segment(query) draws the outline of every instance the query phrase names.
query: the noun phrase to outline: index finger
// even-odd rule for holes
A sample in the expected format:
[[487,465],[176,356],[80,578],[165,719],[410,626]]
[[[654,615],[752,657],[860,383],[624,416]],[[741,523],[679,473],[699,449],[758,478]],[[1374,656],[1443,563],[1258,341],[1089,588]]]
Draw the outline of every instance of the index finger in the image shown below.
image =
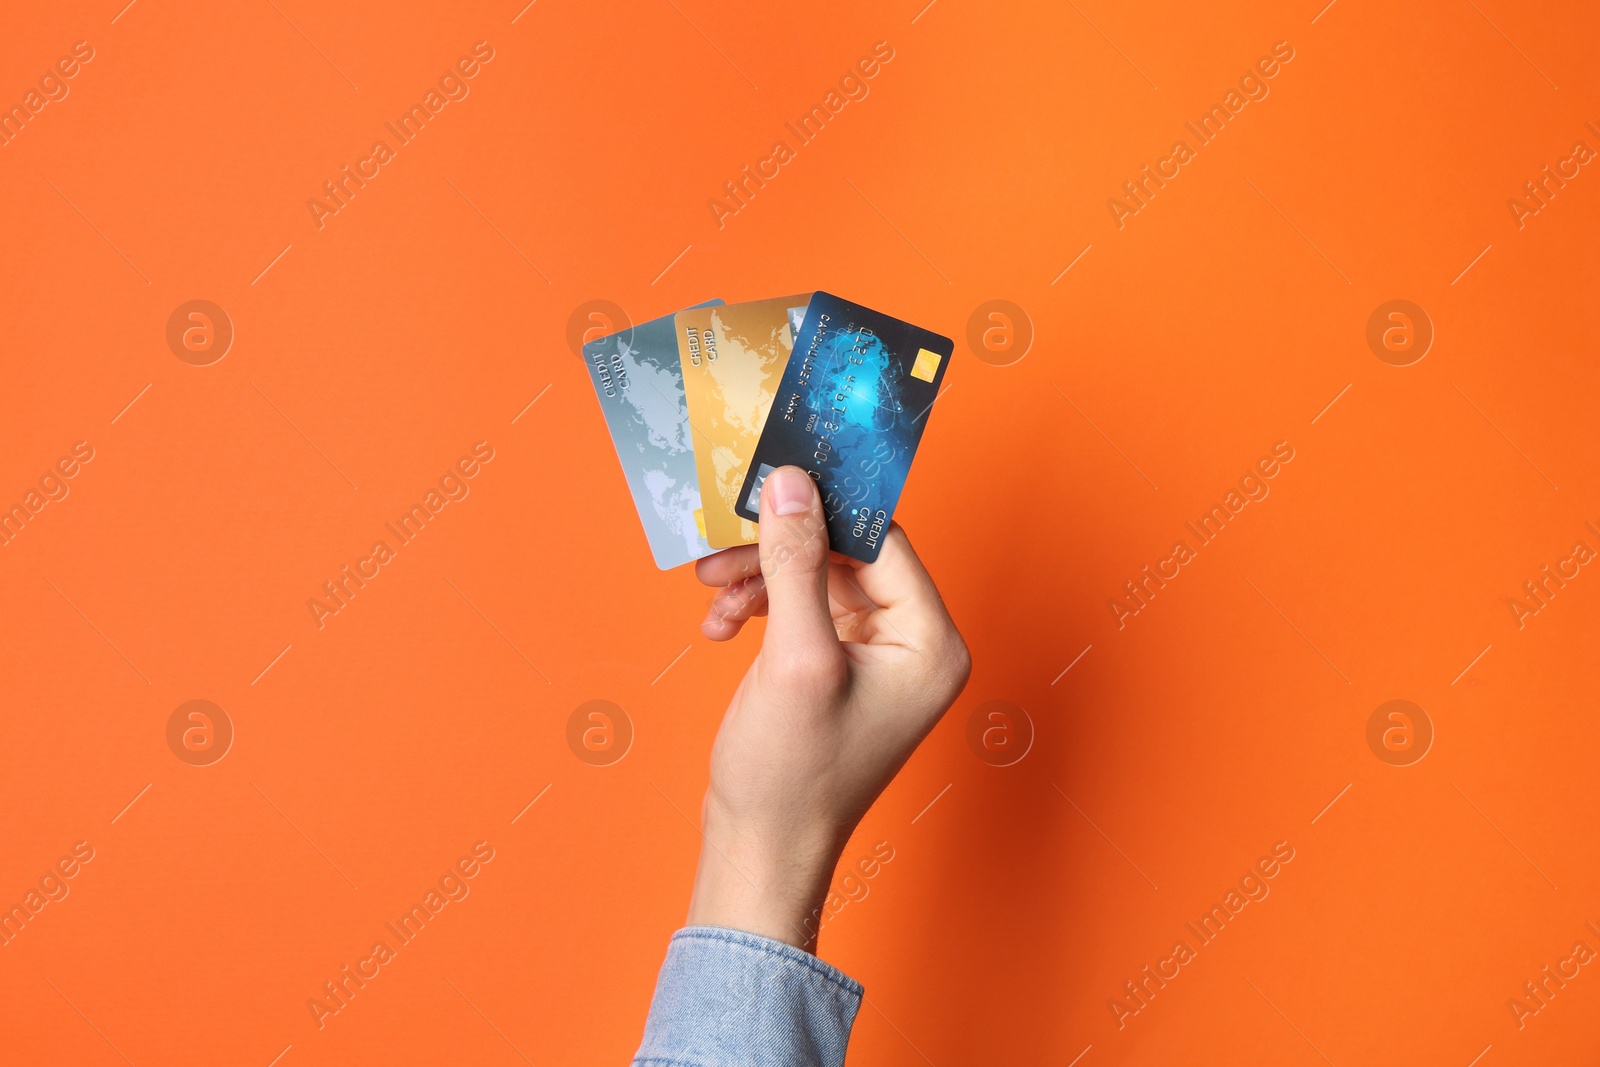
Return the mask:
[[726,549],[698,560],[695,567],[696,577],[705,585],[716,587],[727,586],[761,573],[758,544],[748,544]]
[[[716,587],[731,585],[741,580],[761,574],[760,549],[759,544],[748,544],[725,549],[696,561],[696,577],[705,585]],[[835,561],[854,562],[839,553],[830,551],[830,559]]]

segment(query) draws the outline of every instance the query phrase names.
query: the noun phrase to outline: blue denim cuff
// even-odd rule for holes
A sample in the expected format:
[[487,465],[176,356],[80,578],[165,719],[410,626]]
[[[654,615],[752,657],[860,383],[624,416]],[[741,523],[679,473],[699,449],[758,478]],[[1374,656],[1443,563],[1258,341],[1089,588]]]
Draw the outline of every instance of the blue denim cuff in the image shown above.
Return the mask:
[[808,953],[779,941],[728,928],[695,925],[678,931],[670,942],[634,1067],[842,1067],[849,1035],[863,995],[862,985]]

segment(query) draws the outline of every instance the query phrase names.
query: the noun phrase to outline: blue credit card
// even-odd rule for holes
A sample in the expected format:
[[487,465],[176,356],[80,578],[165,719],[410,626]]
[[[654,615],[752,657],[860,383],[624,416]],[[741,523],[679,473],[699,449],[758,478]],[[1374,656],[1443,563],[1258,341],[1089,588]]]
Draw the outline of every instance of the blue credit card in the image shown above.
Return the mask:
[[[673,314],[584,344],[583,356],[657,566],[665,571],[713,552],[704,535],[702,505]],[[721,299],[696,306],[722,305]]]
[[748,471],[735,510],[746,519],[759,520],[760,490],[768,473],[780,466],[795,465],[807,470],[819,485],[833,550],[865,562],[876,560],[953,352],[953,340],[820,291],[811,299]]

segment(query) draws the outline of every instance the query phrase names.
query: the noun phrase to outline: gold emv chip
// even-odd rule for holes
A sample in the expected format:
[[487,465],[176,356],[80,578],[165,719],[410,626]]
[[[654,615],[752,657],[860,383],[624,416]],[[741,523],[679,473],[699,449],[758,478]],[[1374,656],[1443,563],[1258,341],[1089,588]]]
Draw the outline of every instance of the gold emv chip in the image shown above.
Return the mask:
[[911,372],[911,377],[932,383],[934,380],[942,358],[939,354],[924,348],[919,350]]

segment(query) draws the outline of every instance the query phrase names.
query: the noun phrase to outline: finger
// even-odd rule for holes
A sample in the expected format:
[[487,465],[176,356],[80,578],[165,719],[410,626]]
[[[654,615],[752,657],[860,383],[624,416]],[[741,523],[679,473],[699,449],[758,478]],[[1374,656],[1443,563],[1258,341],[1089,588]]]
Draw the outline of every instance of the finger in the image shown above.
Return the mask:
[[[756,543],[725,549],[701,559],[696,562],[696,576],[703,584],[716,587],[726,586],[760,572],[759,547]],[[836,552],[830,552],[830,558],[836,563],[851,563],[848,558]]]
[[702,632],[712,640],[727,640],[735,636],[749,618],[765,614],[767,606],[764,578],[759,574],[724,587],[713,599],[702,625]]
[[704,584],[715,587],[728,586],[760,572],[759,549],[758,545],[740,545],[697,560],[695,571],[698,579]]
[[877,609],[879,605],[866,596],[856,576],[856,570],[848,560],[830,562],[828,588],[834,616],[859,614]]
[[937,649],[957,632],[932,579],[913,549],[903,529],[897,524],[891,524],[876,562],[856,566],[853,579],[861,594],[881,609],[889,633],[914,646],[932,645]]
[[[759,574],[723,587],[714,598],[701,628],[712,640],[726,640],[736,635],[748,619],[768,616],[769,604],[766,594],[764,578]],[[837,627],[841,620],[875,611],[878,606],[865,596],[855,578],[855,571],[844,562],[830,561],[828,584],[830,611]]]
[[768,474],[762,489],[760,507],[760,558],[771,611],[764,646],[768,643],[788,654],[838,647],[827,595],[829,564],[828,537],[820,497],[812,479],[799,467],[783,466]]
[[764,576],[758,574],[726,587],[717,594],[710,607],[711,612],[722,618],[742,622],[753,616],[757,608],[764,607],[767,601]]
[[709,611],[701,623],[701,630],[703,635],[710,640],[720,642],[727,641],[735,638],[743,626],[743,621],[737,621],[720,617],[713,611]]

